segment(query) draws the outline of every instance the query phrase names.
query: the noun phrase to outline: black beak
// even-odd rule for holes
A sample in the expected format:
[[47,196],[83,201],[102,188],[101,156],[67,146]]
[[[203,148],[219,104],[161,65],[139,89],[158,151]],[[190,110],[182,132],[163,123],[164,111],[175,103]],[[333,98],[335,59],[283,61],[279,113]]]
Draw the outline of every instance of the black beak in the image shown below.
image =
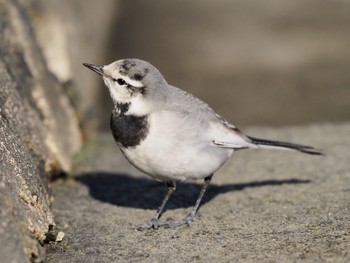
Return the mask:
[[91,70],[102,76],[104,76],[105,75],[103,70],[103,66],[100,66],[92,64],[86,63],[81,63],[85,66]]

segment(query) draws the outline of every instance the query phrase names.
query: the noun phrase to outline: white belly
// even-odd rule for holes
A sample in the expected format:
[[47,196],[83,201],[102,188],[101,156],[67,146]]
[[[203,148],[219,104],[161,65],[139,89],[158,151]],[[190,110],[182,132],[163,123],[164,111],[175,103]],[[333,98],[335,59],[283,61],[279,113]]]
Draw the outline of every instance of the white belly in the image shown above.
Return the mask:
[[[210,131],[204,130],[200,133],[194,130],[192,125],[185,122],[180,122],[176,117],[163,112],[155,114],[149,119],[150,123],[150,127],[149,132],[145,140],[139,145],[133,148],[122,149],[125,156],[134,166],[154,178],[161,180],[173,180],[198,179],[207,177],[216,171],[232,154],[233,150],[218,147],[211,143],[214,138],[210,138]],[[204,128],[209,130],[209,127]]]

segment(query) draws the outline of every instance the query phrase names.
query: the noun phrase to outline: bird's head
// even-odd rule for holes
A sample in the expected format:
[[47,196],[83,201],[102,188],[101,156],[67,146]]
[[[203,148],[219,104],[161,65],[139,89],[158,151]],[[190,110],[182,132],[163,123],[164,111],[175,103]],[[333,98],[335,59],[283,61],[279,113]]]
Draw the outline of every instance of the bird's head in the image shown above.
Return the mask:
[[156,110],[166,101],[166,91],[167,83],[159,71],[149,63],[145,61],[137,59],[122,59],[108,65],[102,66],[87,63],[83,63],[83,65],[102,76],[105,84],[108,88],[112,99],[115,105],[128,105],[128,109],[125,114],[130,115],[141,116],[146,115]]

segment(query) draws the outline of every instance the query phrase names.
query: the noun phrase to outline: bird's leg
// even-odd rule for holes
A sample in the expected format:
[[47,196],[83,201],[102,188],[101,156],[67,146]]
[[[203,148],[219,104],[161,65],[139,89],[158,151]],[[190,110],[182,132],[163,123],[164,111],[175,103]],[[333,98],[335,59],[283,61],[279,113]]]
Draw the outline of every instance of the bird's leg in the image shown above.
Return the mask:
[[171,182],[167,182],[167,192],[163,199],[162,203],[161,204],[158,208],[154,217],[152,218],[159,221],[160,216],[161,216],[165,206],[172,193],[176,190],[176,185],[174,181],[169,181]]
[[153,228],[154,229],[158,229],[159,225],[160,226],[165,224],[161,224],[163,223],[159,221],[160,216],[161,216],[165,206],[172,193],[176,190],[176,186],[175,181],[170,181],[168,182],[167,183],[167,192],[163,199],[162,203],[161,204],[158,208],[153,218],[149,220],[149,222],[145,224],[145,225],[138,228],[138,230],[145,230]]
[[199,195],[193,208],[190,214],[186,217],[187,221],[194,221],[196,218],[196,214],[198,210],[202,199],[205,193],[207,188],[211,181],[213,174],[211,174],[211,175],[205,178],[204,183],[201,190]]
[[187,224],[190,222],[192,222],[198,219],[196,215],[198,210],[201,203],[201,201],[212,178],[213,174],[211,174],[211,175],[205,178],[204,183],[197,199],[195,204],[190,213],[187,217],[181,220],[176,222],[168,223],[164,226],[168,227],[173,228],[186,224]]

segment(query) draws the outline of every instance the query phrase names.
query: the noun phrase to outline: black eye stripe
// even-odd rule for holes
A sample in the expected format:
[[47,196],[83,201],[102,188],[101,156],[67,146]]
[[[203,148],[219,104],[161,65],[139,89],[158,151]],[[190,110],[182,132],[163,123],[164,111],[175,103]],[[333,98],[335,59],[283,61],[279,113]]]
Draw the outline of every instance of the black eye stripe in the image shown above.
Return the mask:
[[117,79],[113,78],[112,79],[112,80],[122,86],[123,85],[125,85],[134,92],[139,92],[144,95],[146,94],[146,91],[144,86],[140,87],[135,87],[127,83],[124,79],[120,78]]
[[125,80],[124,80],[120,78],[116,79],[115,78],[111,79],[115,82],[116,82],[120,85],[125,85],[126,84]]

